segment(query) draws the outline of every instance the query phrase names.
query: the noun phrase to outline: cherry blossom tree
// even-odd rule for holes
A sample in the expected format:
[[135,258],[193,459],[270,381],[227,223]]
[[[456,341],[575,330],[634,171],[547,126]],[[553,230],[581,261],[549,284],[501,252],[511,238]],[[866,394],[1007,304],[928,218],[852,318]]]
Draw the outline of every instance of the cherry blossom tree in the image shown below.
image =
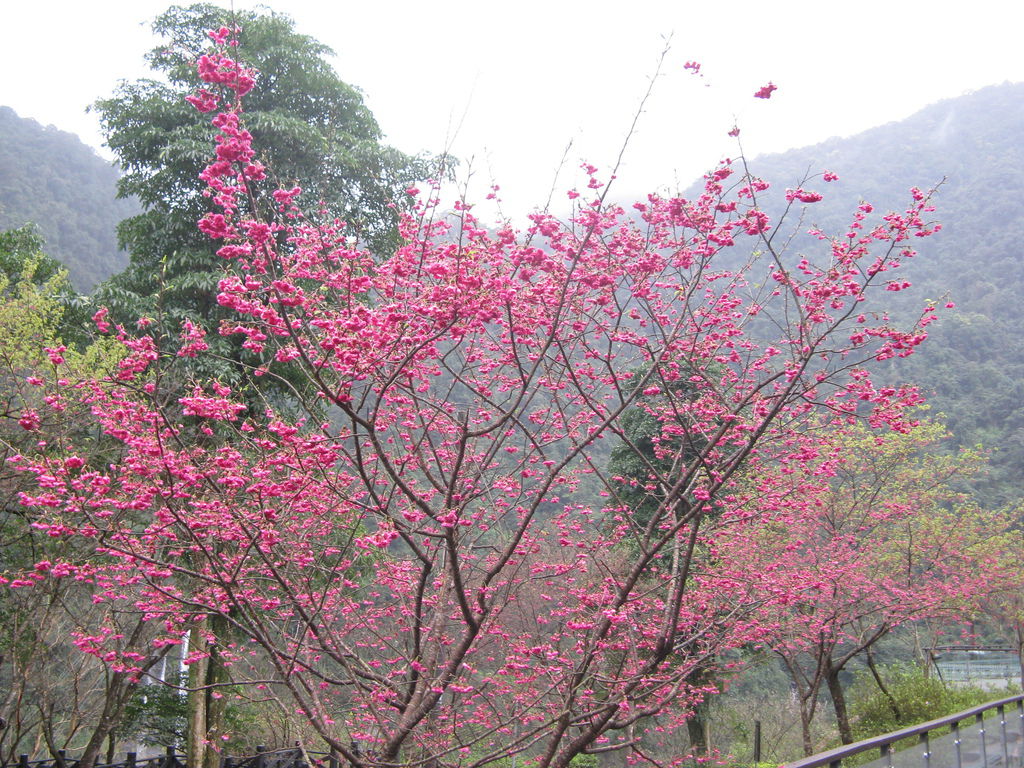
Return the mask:
[[[97,559],[53,564],[46,570],[90,583],[97,601],[138,612],[160,630],[155,646],[178,644],[194,629],[188,663],[217,654],[239,682],[279,701],[352,766],[481,766],[514,756],[532,765],[565,767],[576,755],[618,751],[637,761],[651,760],[660,732],[681,726],[704,691],[695,682],[724,651],[773,638],[779,629],[771,611],[816,589],[817,582],[753,572],[720,543],[725,535],[753,537],[776,519],[743,497],[748,479],[780,464],[801,469],[819,461],[805,429],[862,422],[876,430],[907,431],[919,396],[910,388],[875,386],[869,370],[879,361],[911,354],[936,313],[925,306],[918,322],[901,329],[884,317],[882,300],[907,285],[896,270],[934,230],[928,194],[913,189],[906,211],[875,215],[864,205],[837,237],[816,232],[814,253],[788,254],[789,213],[822,197],[804,186],[786,192],[787,215],[774,222],[761,206],[769,185],[727,161],[714,168],[695,198],[652,195],[628,213],[611,202],[597,169],[586,165],[587,187],[569,192],[576,208],[566,220],[538,210],[525,231],[485,228],[465,201],[444,212],[436,185],[409,191],[417,206],[402,222],[403,245],[384,261],[354,247],[342,222],[314,225],[302,216],[300,187],[273,190],[273,211],[253,191],[269,182],[245,126],[241,102],[258,76],[231,58],[230,30],[214,33],[219,49],[198,61],[205,88],[191,99],[219,128],[215,158],[202,175],[219,210],[198,222],[233,268],[221,281],[218,302],[237,317],[220,328],[261,358],[253,374],[271,379],[282,364],[299,367],[315,392],[305,420],[289,420],[268,403],[261,413],[222,382],[197,382],[182,392],[159,335],[132,335],[97,314],[97,326],[124,345],[117,374],[60,392],[87,404],[103,434],[121,444],[120,460],[104,467],[87,466],[69,441],[59,456],[21,457],[39,487],[21,497],[48,536],[89,541]],[[639,525],[606,466],[611,445],[627,446],[647,468],[636,486],[652,498]],[[178,357],[208,354],[205,332],[188,322],[171,346]],[[97,632],[85,647],[137,674],[139,661]],[[626,415],[639,407],[656,427],[649,446],[636,446]],[[230,695],[230,687],[213,682],[210,695]]]
[[[85,457],[102,466],[104,448],[118,449],[89,433],[93,422],[77,398],[66,398],[60,393],[73,382],[98,375],[117,361],[117,350],[106,340],[81,350],[66,346],[60,332],[69,327],[63,299],[67,296],[67,276],[38,250],[40,243],[15,230],[6,244],[26,242],[25,249],[0,249],[9,276],[0,276],[0,333],[5,341],[0,357],[0,534],[0,575],[16,574],[9,583],[33,588],[0,592],[0,672],[4,680],[0,706],[0,759],[13,763],[19,753],[81,748],[83,766],[90,766],[104,750],[129,698],[135,693],[139,675],[161,660],[168,650],[150,644],[157,630],[136,611],[120,611],[114,603],[92,601],[91,586],[60,571],[49,573],[52,562],[73,561],[84,566],[96,547],[87,539],[49,537],[33,527],[36,517],[17,503],[18,493],[35,485],[29,477],[15,471],[9,457],[17,456],[85,464],[82,457],[69,457],[59,448],[71,437],[90,453]],[[118,651],[84,656],[76,651],[72,642],[102,632]],[[127,653],[135,659],[130,673],[119,658]]]
[[805,454],[797,464],[783,460],[771,471],[760,474],[747,492],[749,506],[762,508],[761,527],[755,536],[724,534],[718,545],[738,548],[732,555],[772,574],[777,589],[789,584],[789,598],[775,603],[771,609],[778,619],[779,635],[771,647],[789,673],[798,700],[805,754],[814,754],[811,727],[824,687],[829,691],[842,743],[852,743],[853,737],[840,675],[853,659],[866,654],[870,665],[872,648],[900,626],[923,618],[963,619],[977,609],[977,598],[991,590],[988,578],[993,562],[994,545],[1010,525],[1010,516],[980,509],[960,488],[983,467],[983,457],[973,449],[944,454],[939,448],[946,434],[939,423],[923,423],[905,433],[877,434],[858,425],[828,430],[825,436],[807,432],[799,441]]

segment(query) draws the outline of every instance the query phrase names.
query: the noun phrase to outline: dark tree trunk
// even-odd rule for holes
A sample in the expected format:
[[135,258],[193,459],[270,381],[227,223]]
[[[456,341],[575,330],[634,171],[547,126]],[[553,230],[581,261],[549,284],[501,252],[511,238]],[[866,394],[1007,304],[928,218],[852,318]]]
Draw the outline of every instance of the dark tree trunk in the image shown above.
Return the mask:
[[801,706],[800,710],[802,745],[805,757],[811,757],[814,753],[814,749],[811,734],[811,725],[813,718],[813,713],[809,713],[805,707]]
[[866,660],[870,671],[879,689],[886,698],[897,724],[902,724],[902,718],[900,709],[898,703],[886,686],[883,681],[875,663],[872,651],[869,646],[866,650]]
[[209,617],[193,630],[190,636],[190,651],[197,649],[206,642],[204,635],[211,634],[217,641],[208,648],[209,656],[190,665],[189,670],[187,759],[186,768],[220,768],[220,755],[208,747],[208,743],[218,743],[226,731],[225,722],[226,699],[224,685],[229,682],[229,675],[220,652],[219,643],[229,634],[229,624],[223,617],[215,615]]
[[125,706],[139,683],[130,681],[127,672],[111,672],[108,680],[103,707],[94,729],[78,763],[79,768],[93,768],[97,761],[104,747],[104,742],[108,740],[119,723]]
[[[710,694],[705,693],[702,701],[694,707],[693,713],[686,723],[692,757],[696,759],[707,758],[710,749],[709,738],[710,722],[708,716]],[[713,682],[713,675],[709,670],[699,669],[689,675],[688,682],[695,686],[706,686]]]
[[706,720],[695,712],[693,716],[687,720],[687,729],[689,738],[691,754],[696,760],[707,756],[708,746],[706,736]]
[[825,677],[836,716],[840,739],[843,744],[850,744],[854,741],[844,694],[839,678],[840,669],[834,668],[831,664],[827,667]]

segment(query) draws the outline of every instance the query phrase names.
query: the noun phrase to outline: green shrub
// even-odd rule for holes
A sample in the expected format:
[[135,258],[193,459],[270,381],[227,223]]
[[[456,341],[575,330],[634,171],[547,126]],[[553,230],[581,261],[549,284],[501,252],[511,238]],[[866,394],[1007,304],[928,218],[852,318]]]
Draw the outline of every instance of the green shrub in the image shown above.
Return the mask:
[[920,667],[913,665],[895,665],[881,668],[881,676],[896,705],[894,710],[893,703],[879,688],[873,677],[866,671],[857,675],[849,697],[849,706],[855,740],[864,739],[956,713],[1011,694],[1007,689],[983,689],[975,686],[949,685],[934,677],[926,677]]

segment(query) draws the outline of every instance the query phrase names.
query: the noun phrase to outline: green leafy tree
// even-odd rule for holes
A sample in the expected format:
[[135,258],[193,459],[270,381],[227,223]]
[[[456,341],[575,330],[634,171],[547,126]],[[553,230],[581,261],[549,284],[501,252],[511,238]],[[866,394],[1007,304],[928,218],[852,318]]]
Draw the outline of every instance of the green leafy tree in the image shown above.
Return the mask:
[[[633,545],[642,550],[660,533],[651,523],[666,519],[667,505],[678,505],[679,501],[673,489],[688,465],[708,445],[705,436],[691,427],[692,419],[679,409],[699,396],[698,389],[686,376],[671,382],[650,377],[650,365],[636,371],[634,379],[643,389],[623,415],[620,441],[611,451],[608,468],[617,505],[626,508],[633,535]],[[706,692],[701,700],[694,702],[692,714],[686,723],[691,752],[695,757],[706,756],[709,750],[708,721],[711,692]],[[700,665],[688,677],[688,683],[695,687],[714,688],[717,678],[709,665]],[[663,405],[674,402],[678,403],[668,420]],[[664,560],[672,558],[674,567],[679,558],[678,550],[663,555]]]
[[[41,239],[29,226],[0,233],[0,371],[0,583],[22,582],[22,588],[0,590],[0,677],[4,682],[0,705],[0,762],[12,762],[21,751],[38,753],[43,744],[54,755],[58,749],[82,750],[83,766],[96,761],[138,683],[132,675],[77,651],[71,642],[77,632],[109,622],[140,655],[140,668],[148,669],[168,651],[149,647],[150,629],[135,616],[125,621],[91,600],[92,586],[69,577],[30,585],[23,574],[32,573],[36,564],[79,554],[73,545],[35,529],[36,517],[21,503],[20,493],[32,490],[16,467],[21,457],[46,455],[100,467],[111,460],[108,444],[87,426],[86,408],[66,398],[78,380],[115,369],[119,357],[109,340],[71,346],[61,329],[70,328],[83,337],[83,326],[68,308],[69,296],[74,297],[66,270],[41,250]],[[65,455],[66,441],[71,434],[85,450],[79,455]],[[63,408],[49,413],[46,403],[63,402]]]
[[61,270],[60,263],[42,252],[43,244],[42,239],[31,224],[0,232],[0,270],[5,280],[5,292],[10,289],[12,283],[16,284],[24,280],[38,285],[42,285],[54,278]]
[[691,418],[678,410],[668,422],[659,408],[666,402],[665,392],[684,401],[697,398],[697,389],[684,377],[677,381],[649,380],[649,368],[641,368],[633,377],[645,389],[623,415],[620,442],[612,449],[608,466],[617,503],[628,509],[635,537],[642,540],[657,534],[647,528],[672,495],[672,489],[688,462],[706,446],[706,437],[688,427]]
[[44,242],[36,228],[30,224],[14,229],[0,231],[0,279],[4,288],[0,292],[6,301],[26,291],[33,291],[45,297],[55,314],[53,333],[65,343],[83,350],[90,341],[86,331],[88,316],[88,301],[78,294],[69,278],[69,274],[58,260],[44,252]]
[[[377,252],[384,253],[397,242],[395,201],[413,180],[424,176],[426,164],[383,144],[381,130],[358,90],[339,79],[327,59],[333,51],[311,37],[297,33],[290,17],[272,12],[228,11],[206,3],[187,7],[173,6],[154,20],[153,30],[166,41],[146,56],[158,78],[123,83],[113,96],[96,102],[109,147],[116,153],[124,173],[119,183],[119,196],[138,198],[145,211],[122,222],[118,231],[121,243],[130,253],[130,266],[99,289],[96,299],[111,308],[113,320],[129,324],[144,316],[154,319],[171,346],[186,318],[212,331],[222,315],[216,299],[218,282],[230,265],[215,254],[217,244],[196,228],[196,221],[212,208],[199,175],[207,160],[215,132],[209,117],[184,100],[201,87],[194,64],[209,46],[208,31],[222,26],[239,27],[239,55],[259,70],[259,87],[246,102],[245,123],[263,150],[259,158],[283,184],[302,178],[305,208],[316,208],[315,201],[324,200],[347,220],[347,232]],[[256,361],[235,342],[220,338],[215,331],[207,338],[220,360],[201,369],[192,361],[192,373],[238,383],[247,364]]]

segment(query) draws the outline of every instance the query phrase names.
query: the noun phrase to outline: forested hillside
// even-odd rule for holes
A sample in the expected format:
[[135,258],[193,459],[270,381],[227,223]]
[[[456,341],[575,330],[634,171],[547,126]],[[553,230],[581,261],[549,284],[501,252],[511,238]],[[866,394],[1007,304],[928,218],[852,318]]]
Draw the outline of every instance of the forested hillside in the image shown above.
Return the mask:
[[30,222],[35,224],[44,239],[47,253],[67,265],[73,283],[78,290],[87,291],[125,266],[128,259],[117,248],[115,228],[120,220],[137,212],[138,208],[133,202],[115,199],[118,174],[116,169],[73,135],[19,116],[10,107],[0,107],[0,229],[16,228]]
[[1024,217],[1019,202],[1024,183],[1019,172],[1024,160],[1020,137],[1024,131],[1024,84],[1003,84],[933,105],[904,121],[885,125],[849,138],[834,138],[818,145],[752,160],[750,170],[781,187],[797,187],[806,175],[828,169],[838,174],[840,181],[826,185],[819,176],[803,185],[827,194],[823,202],[810,208],[803,223],[842,233],[859,201],[870,201],[878,210],[905,206],[908,188],[940,185],[934,201],[944,230],[920,245],[924,258],[908,263],[906,274],[915,287],[895,296],[897,311],[919,307],[921,298],[950,299],[957,307],[944,313],[919,353],[900,361],[894,376],[918,382],[928,393],[934,411],[942,412],[960,445],[982,444],[993,451],[993,475],[984,489],[991,502],[1019,495],[1019,479],[1024,463],[1024,304]]

